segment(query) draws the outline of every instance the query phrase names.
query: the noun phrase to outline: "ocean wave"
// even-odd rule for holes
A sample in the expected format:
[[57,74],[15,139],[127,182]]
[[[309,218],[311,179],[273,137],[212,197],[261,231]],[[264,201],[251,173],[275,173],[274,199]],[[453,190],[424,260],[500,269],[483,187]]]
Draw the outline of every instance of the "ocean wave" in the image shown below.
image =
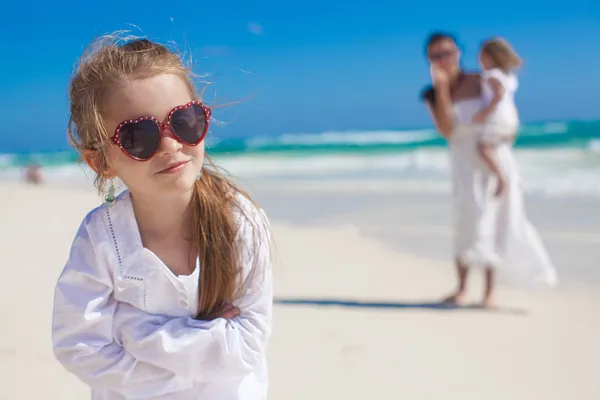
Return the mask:
[[562,134],[569,132],[569,122],[550,122],[548,123],[524,125],[520,128],[519,134],[534,136],[541,136],[545,135]]
[[10,154],[0,154],[0,169],[14,167],[16,163],[15,164],[15,159],[14,155]]
[[591,139],[588,143],[588,148],[591,152],[600,153],[600,139]]
[[[284,155],[297,154],[354,154],[363,155],[369,153],[380,154],[384,153],[393,154],[425,149],[444,149],[447,145],[447,141],[432,129],[416,130],[331,131],[317,133],[288,133],[272,136],[262,136],[223,138],[213,135],[208,136],[206,145],[209,152],[216,155],[257,154],[280,154]],[[600,121],[571,121],[534,124],[526,124],[520,127],[517,138],[516,149],[577,148],[598,152],[600,137]],[[78,157],[73,150],[53,153],[21,154],[0,154],[0,169],[12,166],[22,166],[33,162],[46,166],[58,165],[76,161]]]
[[[445,148],[448,142],[432,129],[421,130],[387,130],[365,131],[328,131],[320,133],[288,133],[275,136],[261,136],[231,140],[220,140],[209,147],[212,152],[217,153],[294,153],[303,152],[307,153],[322,152],[334,153],[371,152],[379,153],[388,152],[409,151],[422,148]],[[516,144],[516,148],[578,147],[585,148],[592,139],[600,139],[600,121],[571,121],[569,122],[554,122],[522,125],[519,130]]]
[[52,166],[58,166],[67,165],[75,163],[79,160],[79,156],[75,151],[69,150],[67,151],[50,152],[40,153],[37,152],[33,153],[24,153],[4,154],[0,154],[0,170],[8,168],[23,167],[32,164],[36,164],[47,167]]
[[[208,152],[234,175],[242,178],[323,179],[389,179],[430,181],[435,182],[448,181],[450,170],[446,141],[430,128],[425,130],[331,131],[312,134],[286,134],[270,137],[254,137],[223,140],[210,139],[207,143]],[[548,194],[600,194],[600,187],[597,182],[600,171],[600,121],[571,121],[523,125],[520,129],[516,146],[517,157],[529,190],[538,191]],[[23,168],[32,162],[41,165],[49,181],[90,180],[93,175],[86,166],[77,165],[78,155],[73,150],[53,153],[15,154],[0,154],[0,179],[21,179]]]
[[261,148],[266,146],[289,145],[303,145],[308,146],[331,145],[364,145],[387,144],[398,144],[421,143],[433,140],[440,138],[434,130],[397,131],[389,130],[381,130],[379,131],[328,131],[316,134],[307,133],[303,134],[284,134],[274,137],[258,137],[246,139],[247,148]]
[[[450,164],[448,150],[432,148],[394,154],[346,154],[284,155],[278,154],[218,155],[214,157],[216,162],[235,177],[243,180],[250,179],[272,179],[292,182],[298,180],[362,181],[366,183],[370,181],[418,181],[430,184],[438,184],[446,185],[450,179]],[[597,151],[588,151],[580,149],[551,148],[543,150],[522,149],[515,151],[524,180],[526,191],[552,195],[587,195],[600,196],[600,188],[597,184],[600,173],[600,158]],[[91,185],[94,174],[88,167],[74,163],[61,165],[47,166],[42,171],[47,182],[62,182],[85,181]],[[20,180],[22,176],[22,167],[0,169],[0,179]],[[8,157],[0,157],[1,161]],[[364,185],[367,191],[369,185]]]
[[259,156],[253,155],[243,156],[217,157],[216,159],[222,166],[233,174],[254,178],[273,176],[288,176],[303,175],[316,177],[348,174],[391,173],[407,172],[407,173],[420,171],[438,173],[444,176],[448,170],[448,158],[446,152],[442,150],[431,150],[392,155],[359,155],[353,154],[301,156]]
[[[412,152],[390,155],[320,155],[296,157],[272,156],[226,156],[217,158],[220,164],[234,176],[245,178],[296,180],[361,180],[365,182],[381,180],[416,181],[432,183],[448,183],[451,177],[449,154],[446,149],[426,149]],[[600,196],[600,188],[597,183],[600,172],[600,159],[595,153],[579,149],[561,149],[529,150],[516,150],[526,192],[555,196],[572,195]]]

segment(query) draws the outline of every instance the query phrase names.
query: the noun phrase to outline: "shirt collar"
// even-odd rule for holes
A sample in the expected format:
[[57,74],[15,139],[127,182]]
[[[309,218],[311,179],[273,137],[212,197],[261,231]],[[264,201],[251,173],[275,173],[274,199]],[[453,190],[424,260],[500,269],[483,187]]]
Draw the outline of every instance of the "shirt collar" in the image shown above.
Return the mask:
[[132,278],[141,278],[156,269],[156,263],[161,261],[153,253],[144,248],[134,212],[130,192],[127,190],[118,195],[114,203],[106,208],[106,221],[108,225],[108,229],[118,261],[120,270],[122,275]]

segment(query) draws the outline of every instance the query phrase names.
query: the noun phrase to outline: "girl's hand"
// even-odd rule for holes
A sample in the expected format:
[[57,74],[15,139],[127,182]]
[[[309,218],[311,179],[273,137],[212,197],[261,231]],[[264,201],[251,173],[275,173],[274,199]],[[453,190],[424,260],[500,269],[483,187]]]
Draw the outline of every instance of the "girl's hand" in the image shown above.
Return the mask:
[[229,320],[239,315],[240,313],[240,309],[236,307],[231,304],[225,304],[212,314],[206,317],[206,320],[213,320],[217,318],[224,318]]
[[228,319],[228,320],[240,315],[240,309],[230,304],[226,304],[223,309],[220,310],[219,317],[223,318]]
[[444,85],[448,85],[449,81],[449,77],[447,73],[443,70],[436,66],[432,64],[430,68],[430,70],[431,78],[435,87],[443,86]]

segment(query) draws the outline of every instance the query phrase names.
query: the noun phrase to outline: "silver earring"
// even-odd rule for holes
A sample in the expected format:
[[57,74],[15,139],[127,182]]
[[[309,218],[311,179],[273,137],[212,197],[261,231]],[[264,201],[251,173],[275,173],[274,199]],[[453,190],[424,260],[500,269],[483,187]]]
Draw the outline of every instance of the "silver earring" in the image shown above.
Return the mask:
[[202,168],[197,176],[196,180],[198,181],[200,180],[203,173],[203,169]]
[[104,199],[104,203],[108,205],[113,205],[116,199],[115,192],[114,180],[112,179],[111,179],[109,189]]

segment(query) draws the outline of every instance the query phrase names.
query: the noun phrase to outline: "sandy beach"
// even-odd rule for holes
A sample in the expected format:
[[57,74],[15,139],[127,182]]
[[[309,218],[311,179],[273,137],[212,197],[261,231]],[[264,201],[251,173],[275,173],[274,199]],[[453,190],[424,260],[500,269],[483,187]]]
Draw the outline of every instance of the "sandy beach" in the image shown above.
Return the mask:
[[[568,208],[559,200],[531,199],[531,216],[541,232],[561,275],[561,286],[555,290],[529,291],[499,290],[497,311],[484,311],[472,306],[458,309],[441,308],[436,302],[451,289],[454,282],[450,256],[449,207],[444,194],[417,194],[404,187],[391,194],[348,194],[329,185],[302,193],[280,185],[252,182],[252,189],[272,220],[276,249],[275,282],[276,298],[274,332],[269,349],[270,399],[354,399],[375,398],[489,400],[496,399],[599,400],[600,330],[600,276],[596,261],[600,255],[600,213],[592,200],[567,200]],[[94,190],[50,186],[32,187],[14,183],[0,183],[0,235],[3,278],[0,283],[0,317],[4,323],[0,338],[0,399],[80,400],[89,398],[89,389],[64,370],[53,357],[50,339],[53,286],[66,260],[74,233],[84,215],[101,201]],[[477,300],[481,292],[481,276],[474,275],[469,300]]]

